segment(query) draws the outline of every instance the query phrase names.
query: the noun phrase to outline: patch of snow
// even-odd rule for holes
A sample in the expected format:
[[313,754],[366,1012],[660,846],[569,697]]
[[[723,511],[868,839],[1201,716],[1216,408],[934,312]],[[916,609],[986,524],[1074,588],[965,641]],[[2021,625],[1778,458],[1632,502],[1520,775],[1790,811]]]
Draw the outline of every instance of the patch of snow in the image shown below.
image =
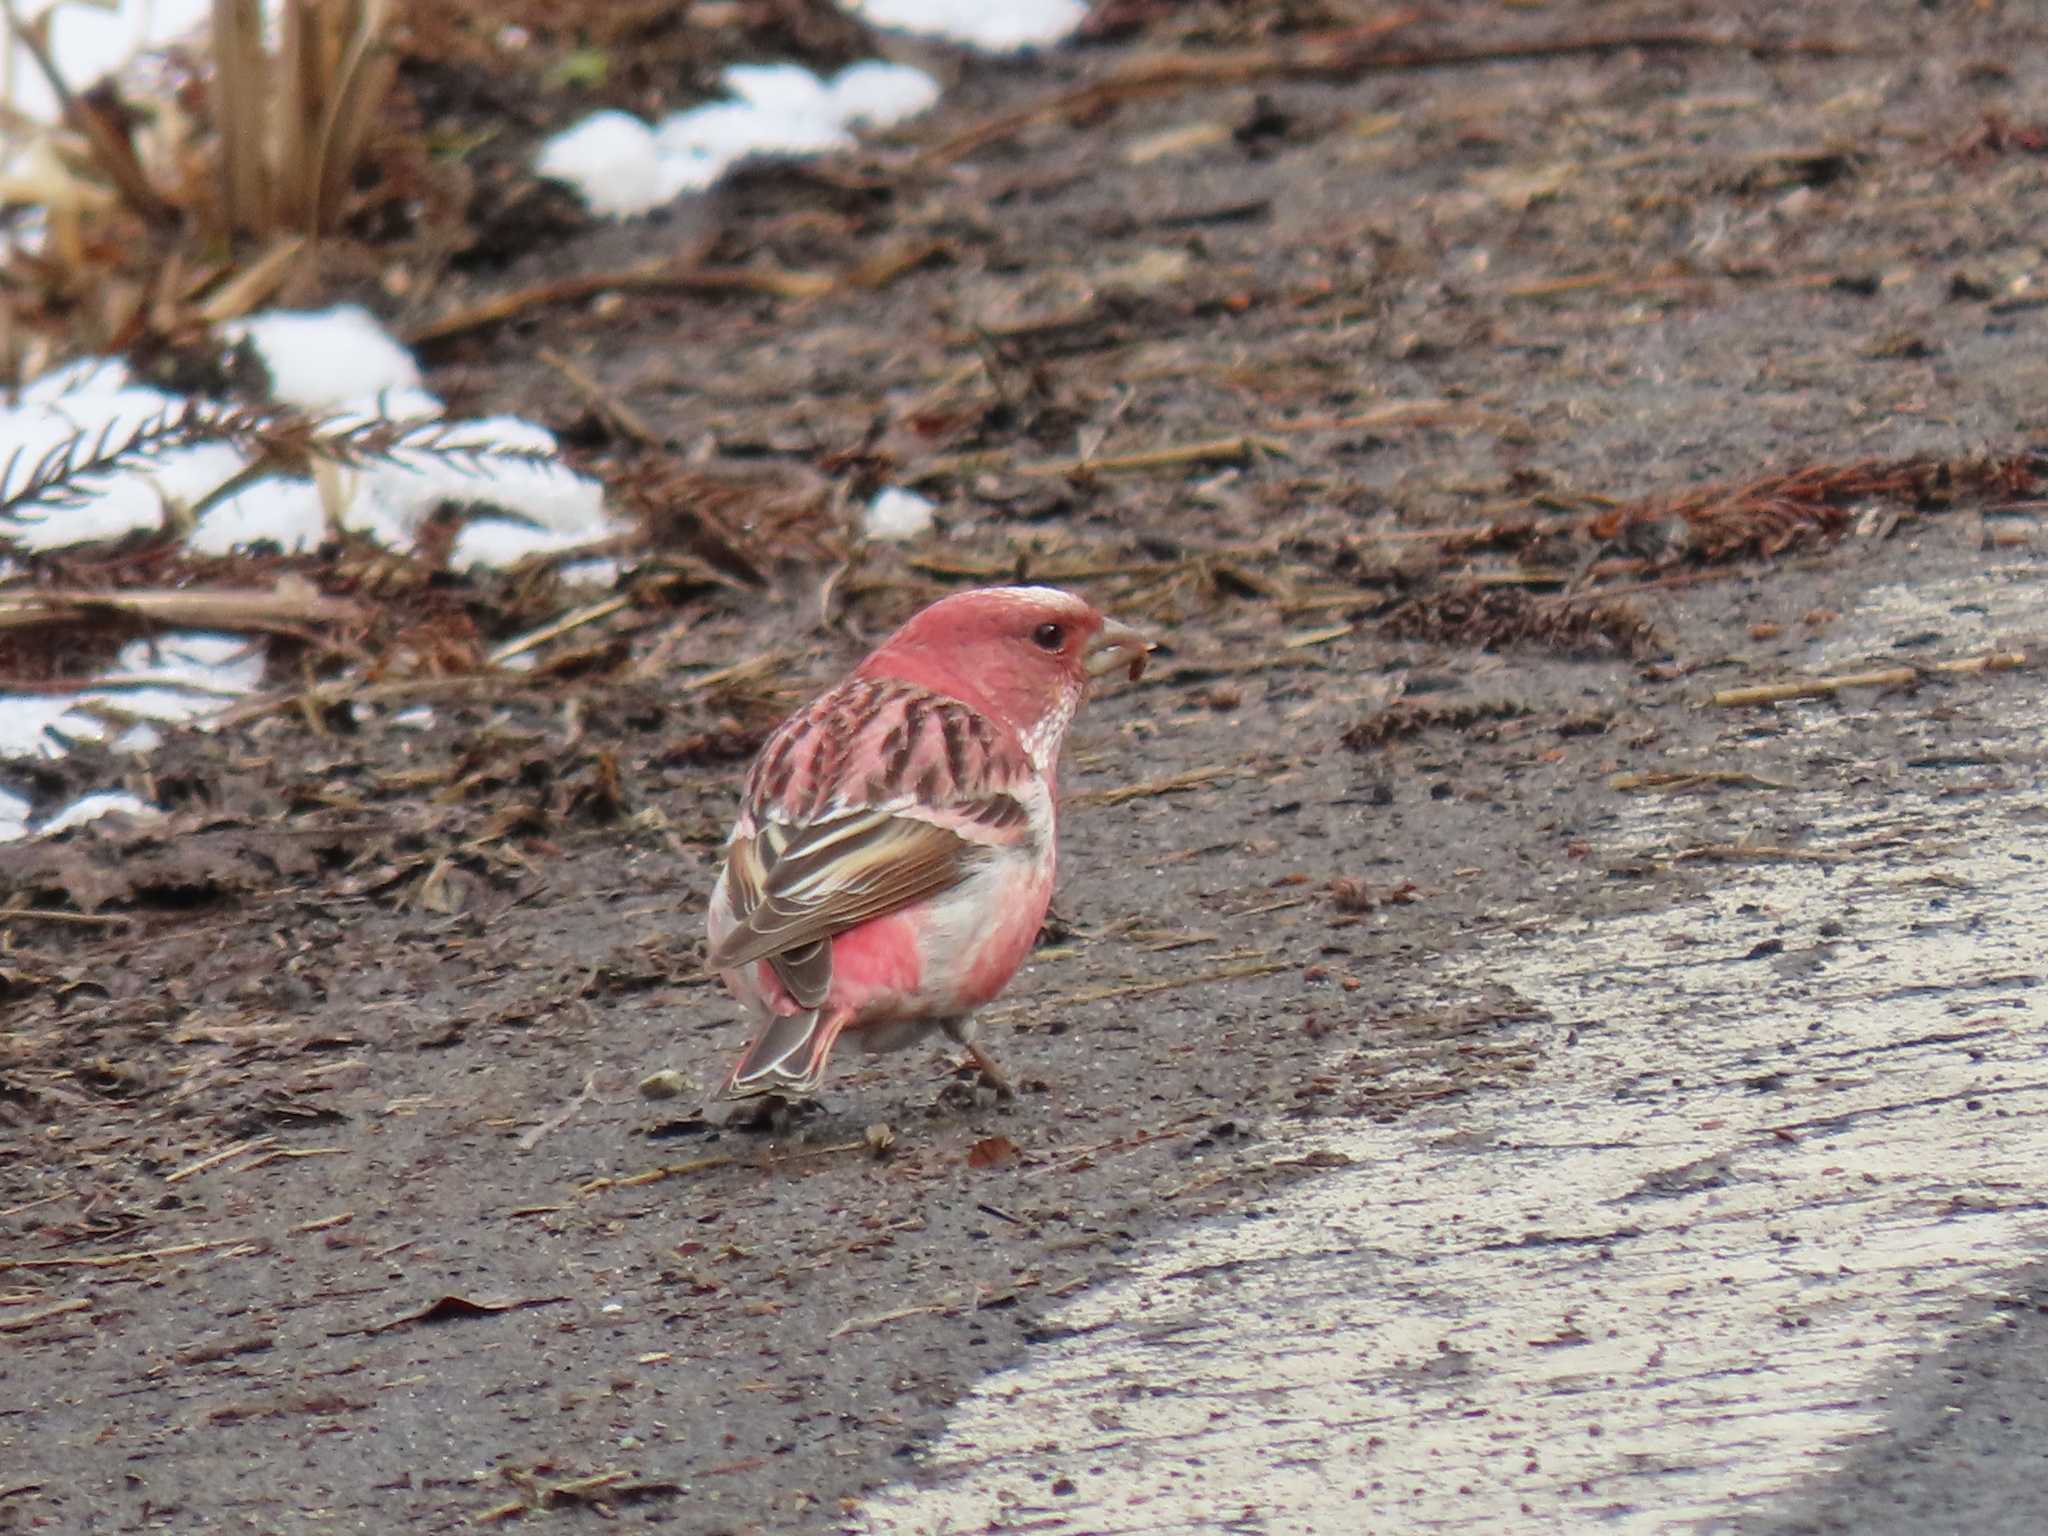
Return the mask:
[[563,182],[578,190],[591,211],[602,216],[628,216],[658,205],[673,193],[665,194],[655,132],[638,117],[616,110],[601,111],[546,142],[536,164],[536,174]]
[[228,341],[248,341],[271,379],[271,396],[279,402],[315,412],[370,399],[393,391],[419,389],[422,379],[415,359],[360,306],[343,304],[324,311],[271,311],[221,328]]
[[93,394],[110,395],[129,386],[133,377],[122,359],[108,357],[87,357],[61,365],[27,383],[18,393],[22,404],[46,405],[72,394]]
[[125,644],[107,674],[69,694],[0,695],[0,759],[64,757],[74,744],[105,741],[117,725],[124,731],[114,744],[122,750],[148,752],[161,742],[161,735],[145,723],[198,723],[261,686],[265,664],[264,643],[240,635],[206,632],[177,632]]
[[256,482],[215,503],[203,513],[185,543],[193,553],[218,556],[268,545],[286,555],[317,551],[329,538],[329,521],[326,505],[315,482],[300,477],[278,476]]
[[225,701],[248,695],[261,686],[267,657],[262,641],[235,634],[191,631],[132,641],[118,652],[111,675],[122,680],[120,686],[88,687],[76,697],[79,704],[98,706],[107,712],[165,723],[199,721],[219,711]]
[[488,568],[501,569],[511,567],[530,557],[570,552],[591,542],[590,533],[570,533],[494,517],[478,517],[465,524],[457,538],[449,558],[450,567],[465,574]]
[[[67,3],[52,7],[23,7],[24,16],[52,11],[49,45],[59,75],[73,91],[83,92],[109,74],[118,73],[140,54],[194,33],[208,17],[212,0],[131,0],[123,5],[103,7]],[[2,45],[12,51],[7,63],[8,107],[38,122],[55,122],[61,114],[49,83],[28,52],[9,36]]]
[[[414,432],[410,443],[354,468],[324,468],[316,478],[276,474],[209,501],[249,467],[242,451],[219,441],[173,449],[79,483],[68,503],[26,507],[0,528],[0,546],[39,551],[163,530],[196,516],[185,544],[195,554],[220,555],[269,545],[290,555],[317,550],[338,530],[361,533],[390,548],[410,551],[430,516],[447,507],[464,516],[449,561],[463,573],[599,544],[625,531],[606,509],[602,485],[561,465],[552,433],[512,416],[448,422],[441,401],[423,389],[414,359],[360,308],[341,306],[321,313],[277,312],[252,317],[230,332],[250,340],[272,375],[279,400],[323,417],[332,428],[388,421]],[[63,756],[75,743],[105,740],[118,729],[123,750],[152,751],[162,736],[138,723],[199,721],[261,685],[263,643],[231,635],[173,634],[123,648],[106,683],[83,682],[75,693],[0,696],[0,758]],[[101,359],[71,364],[29,384],[14,407],[0,409],[0,445],[15,456],[0,494],[20,486],[44,453],[82,439],[87,452],[103,433],[112,444],[184,401],[136,383],[122,363]],[[564,570],[565,581],[613,585],[621,575],[617,561],[593,557]]]
[[92,793],[82,797],[35,828],[36,836],[50,836],[77,828],[110,814],[119,814],[143,821],[159,819],[165,814],[162,810],[127,792],[106,791]]
[[730,66],[720,78],[731,97],[671,115],[652,128],[621,112],[600,112],[547,142],[536,165],[539,172],[570,185],[596,214],[618,217],[642,213],[686,192],[712,187],[732,166],[751,156],[807,157],[851,146],[854,126],[885,127],[924,111],[939,99],[939,86],[929,75],[910,66],[871,61],[849,66],[828,82],[796,63]]
[[954,0],[841,0],[845,7],[876,27],[933,37],[991,52],[1013,52],[1056,44],[1076,30],[1089,13],[1086,0]]
[[113,743],[114,749],[142,756],[152,753],[162,745],[164,735],[152,725],[144,722],[132,726]]
[[931,532],[934,522],[935,504],[925,497],[898,487],[886,487],[875,496],[865,514],[864,524],[866,535],[871,540],[890,542],[908,542],[923,538]]
[[30,800],[0,786],[0,842],[17,841],[28,834],[28,820],[32,805]]
[[623,575],[623,567],[619,561],[600,557],[565,563],[557,569],[557,579],[565,586],[608,589],[616,586]]
[[106,728],[96,719],[75,709],[78,700],[74,695],[18,694],[0,696],[0,758],[54,759],[67,755],[71,743],[99,741],[106,735]]
[[[0,458],[0,493],[12,493],[24,484],[44,454],[78,441],[80,454],[88,453],[103,435],[113,445],[179,403],[174,396],[128,383],[125,370],[69,370],[62,386],[32,397],[27,391],[18,405],[0,411],[0,442],[7,456]],[[144,471],[90,477],[79,485],[79,495],[67,504],[25,507],[0,528],[0,535],[19,549],[42,551],[154,530],[162,526],[165,504],[190,495],[196,480],[191,459],[174,453],[149,464]]]
[[520,418],[496,417],[451,423],[434,437],[431,448],[399,449],[386,458],[340,474],[343,527],[364,532],[393,548],[410,549],[423,524],[437,509],[449,505],[476,509],[478,513],[459,533],[450,562],[459,571],[512,564],[533,554],[569,550],[612,537],[623,530],[606,513],[602,485],[547,458],[559,449],[553,434]]
[[914,67],[880,61],[866,61],[845,67],[833,80],[829,89],[837,119],[853,128],[887,128],[918,115],[936,105],[940,98],[940,86],[930,75]]

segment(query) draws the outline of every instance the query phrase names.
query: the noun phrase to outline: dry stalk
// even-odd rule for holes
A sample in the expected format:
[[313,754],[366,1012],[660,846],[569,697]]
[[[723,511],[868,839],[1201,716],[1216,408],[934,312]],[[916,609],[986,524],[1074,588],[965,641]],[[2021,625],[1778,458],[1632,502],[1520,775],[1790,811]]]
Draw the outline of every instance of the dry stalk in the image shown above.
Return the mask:
[[1997,652],[1918,667],[1892,667],[1861,672],[1718,690],[1710,700],[1715,706],[1740,707],[1832,696],[1843,690],[1855,688],[1908,686],[1928,673],[1957,675],[2016,669],[2027,664],[2026,652]]

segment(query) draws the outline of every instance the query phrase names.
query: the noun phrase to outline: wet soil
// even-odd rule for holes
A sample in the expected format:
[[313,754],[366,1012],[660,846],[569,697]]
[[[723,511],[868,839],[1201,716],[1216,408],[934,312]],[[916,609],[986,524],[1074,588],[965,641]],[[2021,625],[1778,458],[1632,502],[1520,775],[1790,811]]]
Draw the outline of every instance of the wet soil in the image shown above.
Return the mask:
[[[1830,9],[1829,34],[1855,51],[1633,46],[1340,80],[1260,79],[1046,117],[946,163],[914,158],[966,128],[1127,63],[1146,36],[1029,61],[965,66],[944,110],[856,161],[746,174],[698,211],[724,264],[841,271],[884,256],[875,284],[803,299],[632,291],[444,343],[428,383],[476,408],[529,411],[624,464],[637,451],[537,355],[566,355],[728,498],[721,539],[778,531],[660,622],[602,640],[654,665],[629,682],[556,652],[535,685],[382,695],[178,740],[130,778],[175,816],[154,832],[113,825],[0,855],[0,884],[44,915],[9,919],[0,973],[0,1529],[431,1530],[609,1514],[690,1532],[891,1529],[857,1512],[862,1494],[907,1477],[964,1393],[1062,1330],[1061,1310],[1190,1221],[1255,1213],[1349,1166],[1304,1150],[1303,1134],[1511,1098],[1570,1031],[1486,959],[1506,934],[1678,907],[1730,879],[1739,859],[1649,857],[1619,829],[1643,793],[1741,798],[1843,771],[1776,708],[1736,733],[1714,690],[1812,672],[2039,650],[2024,625],[1986,637],[1962,605],[1843,659],[1830,630],[1872,588],[2039,571],[2035,515],[2008,495],[1868,500],[1707,559],[1656,521],[1590,536],[1589,512],[1801,467],[2023,453],[2042,392],[2040,261],[2048,168],[2019,133],[2048,81],[2048,30],[2024,7]],[[1158,664],[1095,700],[1068,745],[1062,883],[1044,945],[992,1015],[988,1043],[1025,1091],[998,1105],[936,1055],[841,1061],[819,1112],[767,1133],[713,1124],[699,1103],[745,1041],[733,1007],[697,976],[703,906],[741,765],[772,720],[923,599],[966,580],[1064,580],[1157,632]],[[2039,693],[2026,669],[1928,675],[1802,708],[1855,711],[1858,762],[1899,765],[1841,786],[1870,802],[1983,753],[1986,695]],[[1722,7],[1446,11],[1442,37],[1734,24]],[[939,538],[846,558],[848,521],[880,482],[917,483],[943,501]],[[592,236],[593,268],[672,247],[672,223]],[[2039,795],[2041,744],[2000,742],[1996,793]],[[52,802],[109,768],[82,753],[30,786]],[[1758,832],[1796,848],[1813,828],[1795,796]],[[672,1100],[640,1093],[657,1068],[686,1080]]]

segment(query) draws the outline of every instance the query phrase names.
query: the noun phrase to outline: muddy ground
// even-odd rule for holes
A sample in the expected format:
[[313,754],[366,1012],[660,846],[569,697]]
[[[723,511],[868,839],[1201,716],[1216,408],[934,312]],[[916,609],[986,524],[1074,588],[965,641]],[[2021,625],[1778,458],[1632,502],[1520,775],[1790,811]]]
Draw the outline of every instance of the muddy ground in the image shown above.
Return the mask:
[[[541,684],[402,690],[177,740],[145,768],[79,755],[20,780],[50,803],[115,771],[176,811],[175,835],[103,827],[0,855],[0,885],[28,897],[0,952],[0,1529],[426,1530],[618,1517],[695,1532],[862,1529],[861,1495],[908,1477],[962,1395],[1060,1329],[1059,1309],[1188,1221],[1249,1218],[1339,1162],[1302,1154],[1301,1131],[1507,1096],[1569,1033],[1501,976],[1465,982],[1503,932],[1678,904],[1730,877],[1741,856],[1646,859],[1613,832],[1639,795],[1752,796],[1785,776],[1846,772],[1765,705],[1737,758],[1715,690],[1814,672],[1836,618],[1873,587],[2035,568],[2040,539],[2022,464],[2048,376],[2041,349],[2048,28],[2025,6],[1828,7],[1821,50],[1770,11],[1559,5],[1447,8],[1427,28],[1439,45],[1713,26],[1769,46],[1604,46],[1483,64],[1219,84],[1029,121],[981,148],[934,154],[961,132],[1127,65],[1158,33],[1003,64],[963,63],[945,107],[895,140],[828,166],[749,173],[704,206],[519,257],[475,288],[608,268],[716,231],[720,261],[836,273],[888,254],[889,280],[803,299],[631,291],[440,344],[428,382],[464,408],[529,411],[601,453],[627,447],[610,399],[722,489],[732,532],[787,519],[773,570],[707,557],[659,620],[568,637]],[[703,907],[740,767],[772,720],[923,599],[967,580],[1067,581],[1158,635],[1153,674],[1103,691],[1069,740],[1062,883],[1044,945],[993,1014],[990,1048],[1026,1089],[1013,1105],[978,1094],[941,1055],[841,1060],[820,1112],[774,1134],[717,1127],[697,1110],[745,1040],[733,1007],[697,977]],[[1980,754],[1988,695],[2039,691],[2025,667],[1854,689],[1859,764],[1910,777]],[[1675,514],[1598,527],[1600,514],[1766,473],[1923,457],[1910,492],[1751,505],[1755,535],[1714,542]],[[943,501],[938,537],[841,562],[848,512],[878,483],[915,483]],[[1983,654],[1962,613],[1864,658],[1907,668]],[[1998,793],[2039,794],[2042,744],[2001,741]],[[571,358],[598,387],[578,397],[540,350]],[[1796,800],[1775,815],[1774,847],[1807,835]],[[1990,455],[2007,478],[1925,477]],[[637,1084],[665,1067],[689,1090],[650,1101]]]

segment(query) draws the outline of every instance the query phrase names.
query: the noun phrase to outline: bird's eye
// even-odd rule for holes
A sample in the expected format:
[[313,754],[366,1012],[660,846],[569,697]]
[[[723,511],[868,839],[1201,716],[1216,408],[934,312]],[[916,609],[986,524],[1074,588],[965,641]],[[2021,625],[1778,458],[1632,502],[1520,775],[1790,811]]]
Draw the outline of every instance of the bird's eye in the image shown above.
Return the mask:
[[1036,627],[1031,636],[1033,643],[1046,652],[1057,653],[1063,649],[1066,639],[1066,630],[1062,625],[1048,622]]

